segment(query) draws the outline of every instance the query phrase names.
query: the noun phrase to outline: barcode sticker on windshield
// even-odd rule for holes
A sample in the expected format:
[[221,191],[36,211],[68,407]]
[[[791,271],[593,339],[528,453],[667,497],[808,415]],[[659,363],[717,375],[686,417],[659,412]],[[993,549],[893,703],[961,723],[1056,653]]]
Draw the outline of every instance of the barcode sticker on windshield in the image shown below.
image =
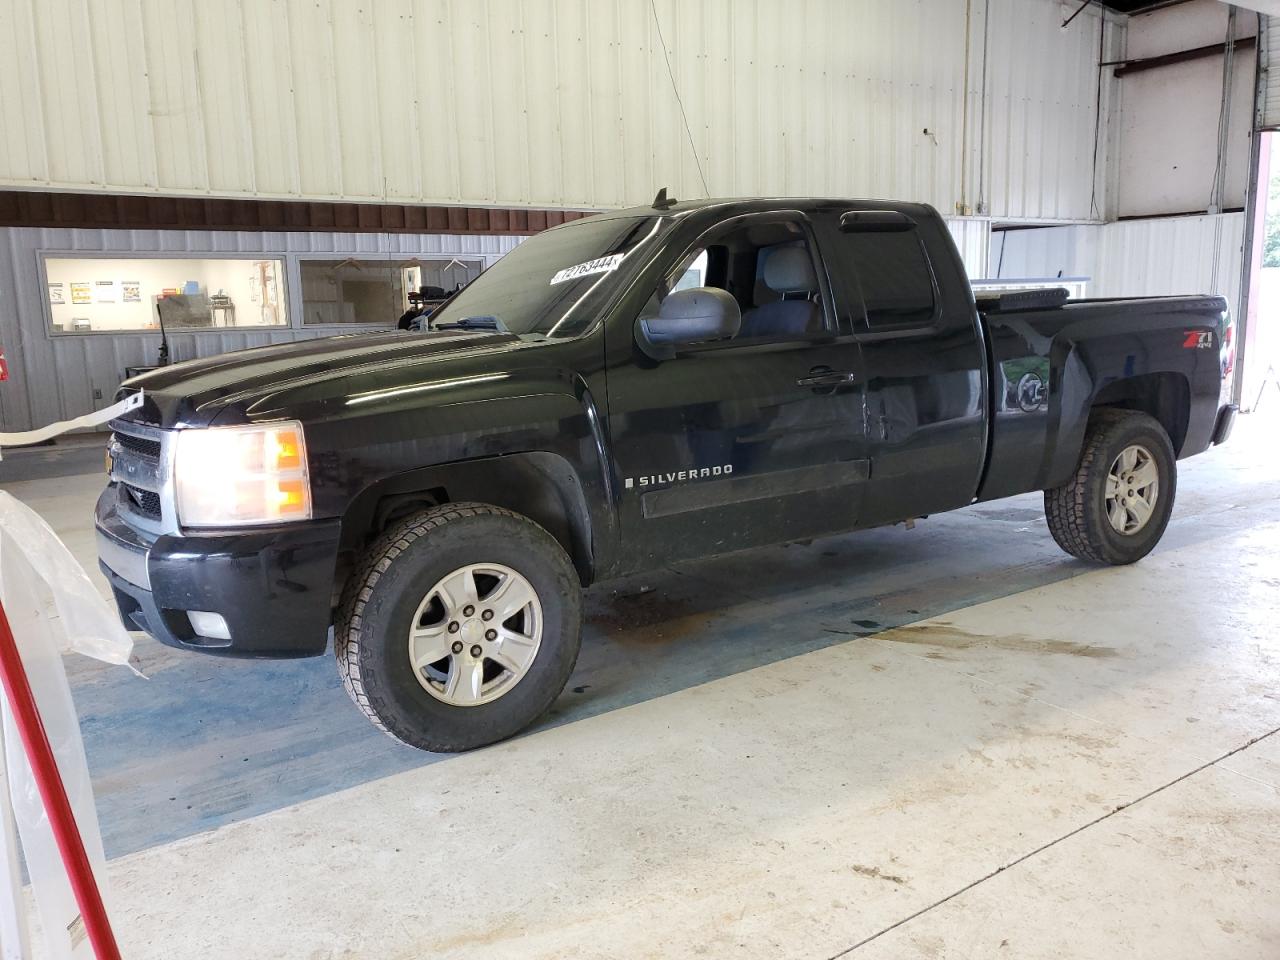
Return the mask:
[[617,269],[624,258],[625,254],[613,254],[558,271],[550,280],[550,286],[594,274],[611,272]]

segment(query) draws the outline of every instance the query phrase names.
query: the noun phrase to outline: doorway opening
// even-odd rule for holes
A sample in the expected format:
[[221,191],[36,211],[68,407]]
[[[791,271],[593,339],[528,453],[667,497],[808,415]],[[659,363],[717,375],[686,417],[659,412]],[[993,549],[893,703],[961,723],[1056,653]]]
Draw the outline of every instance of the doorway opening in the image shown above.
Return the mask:
[[1280,139],[1280,131],[1262,131],[1259,135],[1258,188],[1253,211],[1253,243],[1249,290],[1242,341],[1236,350],[1239,361],[1235,375],[1240,378],[1239,396],[1242,410],[1251,411],[1264,404],[1280,409]]

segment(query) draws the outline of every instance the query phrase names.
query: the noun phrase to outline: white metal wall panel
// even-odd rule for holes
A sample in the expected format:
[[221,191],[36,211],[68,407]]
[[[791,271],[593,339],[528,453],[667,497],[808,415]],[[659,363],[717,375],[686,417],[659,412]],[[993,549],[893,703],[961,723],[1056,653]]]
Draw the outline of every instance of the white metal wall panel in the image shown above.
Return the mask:
[[1264,126],[1270,128],[1280,128],[1280,16],[1263,17],[1261,39],[1265,57],[1265,86],[1263,92],[1262,121]]
[[[1063,32],[1058,0],[653,0],[375,0],[5,0],[0,13],[0,183],[61,188],[276,197],[602,208],[644,201],[665,184],[678,196],[713,195],[866,195],[921,199],[951,214],[962,195],[974,204],[979,169],[990,215],[1002,217],[1088,218],[1100,13],[1088,9]],[[986,80],[986,110],[974,85]]]
[[988,255],[991,243],[990,222],[985,220],[962,218],[948,218],[947,225],[956,243],[970,280],[983,279],[990,276]]
[[1124,221],[1097,228],[1101,231],[1094,274],[1093,294],[1102,297],[1210,293],[1225,296],[1234,312],[1239,310],[1244,228],[1244,213]]
[[[198,256],[225,253],[259,253],[285,260],[289,319],[296,326],[302,317],[297,255],[318,254],[341,256],[456,256],[493,262],[520,243],[521,236],[236,232],[232,231],[94,230],[0,228],[0,336],[11,371],[10,380],[0,384],[0,431],[24,430],[88,412],[109,403],[126,366],[154,362],[160,343],[159,333],[55,335],[49,331],[39,265],[40,252],[124,253]],[[199,333],[169,332],[171,357],[177,361],[261,345],[363,330],[291,326],[281,328],[233,329]],[[396,318],[387,318],[387,329]]]
[[1103,225],[1077,225],[996,234],[992,241],[992,263],[999,265],[1001,245],[1005,243],[1003,278],[1056,276],[1057,271],[1090,277],[1089,296],[1112,297],[1213,293],[1226,297],[1233,311],[1239,311],[1244,229],[1244,213],[1121,221]]
[[[1106,112],[1114,97],[1114,81],[1109,70],[1103,73],[1102,116],[1098,113],[1099,58],[1116,60],[1124,31],[1098,14],[1078,17],[1066,30],[1060,29],[1064,8],[1059,3],[1027,3],[1022,0],[990,0],[985,122],[986,161],[982,164],[981,198],[987,207],[977,212],[1010,218],[1100,220],[1105,214],[1107,135]],[[1094,165],[1095,131],[1098,137],[1098,164]],[[1106,47],[1101,46],[1104,23]]]

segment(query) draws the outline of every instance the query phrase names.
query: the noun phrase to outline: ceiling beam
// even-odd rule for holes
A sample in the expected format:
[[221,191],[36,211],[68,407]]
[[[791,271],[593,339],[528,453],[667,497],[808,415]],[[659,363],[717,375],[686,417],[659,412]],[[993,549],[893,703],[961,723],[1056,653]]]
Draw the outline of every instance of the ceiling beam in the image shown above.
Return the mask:
[[[1196,48],[1144,58],[1108,63],[1102,65],[1115,67],[1114,75],[1118,78],[1133,74],[1176,64],[1214,57],[1223,56],[1225,44],[1217,43]],[[1233,46],[1236,51],[1255,49],[1257,37],[1249,36],[1235,40]]]

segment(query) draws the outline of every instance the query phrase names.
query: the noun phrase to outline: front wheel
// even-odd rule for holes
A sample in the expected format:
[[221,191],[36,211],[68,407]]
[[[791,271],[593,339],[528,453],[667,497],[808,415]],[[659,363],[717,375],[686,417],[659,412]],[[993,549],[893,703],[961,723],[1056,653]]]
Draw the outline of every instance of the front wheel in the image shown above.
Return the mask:
[[442,752],[465,751],[512,736],[543,714],[563,688],[574,667],[580,643],[581,589],[574,567],[560,545],[537,524],[508,510],[481,504],[449,504],[410,517],[377,541],[347,584],[335,626],[335,651],[340,675],[352,700],[376,725],[395,738],[420,749]]
[[1143,412],[1103,408],[1095,411],[1089,423],[1080,464],[1071,479],[1061,486],[1044,492],[1046,517],[1053,538],[1069,554],[1092,562],[1119,565],[1133,563],[1147,555],[1161,538],[1172,512],[1177,482],[1175,455],[1168,435],[1159,422]]

